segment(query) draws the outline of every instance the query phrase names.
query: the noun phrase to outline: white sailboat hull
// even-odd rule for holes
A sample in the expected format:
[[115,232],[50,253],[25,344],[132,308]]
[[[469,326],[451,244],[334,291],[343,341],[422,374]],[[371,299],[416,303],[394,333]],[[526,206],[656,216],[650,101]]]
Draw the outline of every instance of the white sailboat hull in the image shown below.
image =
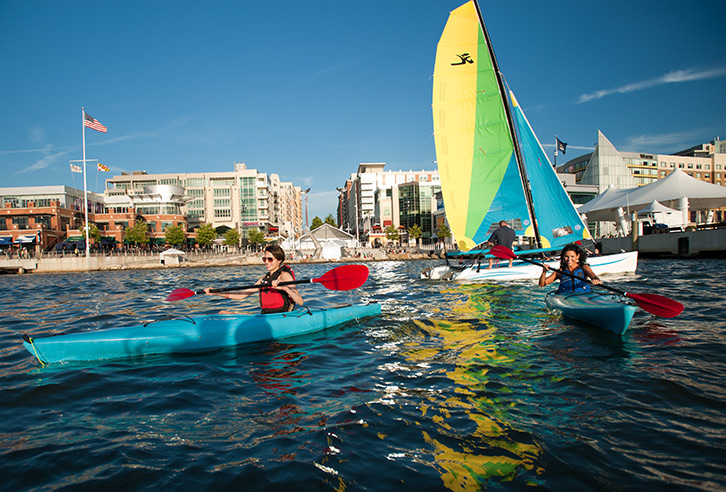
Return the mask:
[[[421,279],[450,280],[470,282],[481,282],[488,281],[492,282],[530,280],[540,278],[542,267],[515,260],[512,267],[508,267],[508,260],[501,260],[491,270],[487,268],[488,260],[482,259],[482,266],[472,265],[460,270],[446,265],[439,266],[424,270],[421,274]],[[588,257],[588,263],[596,275],[635,273],[637,266],[637,252],[625,252],[600,256]],[[559,260],[545,262],[549,267],[559,269],[560,265]]]

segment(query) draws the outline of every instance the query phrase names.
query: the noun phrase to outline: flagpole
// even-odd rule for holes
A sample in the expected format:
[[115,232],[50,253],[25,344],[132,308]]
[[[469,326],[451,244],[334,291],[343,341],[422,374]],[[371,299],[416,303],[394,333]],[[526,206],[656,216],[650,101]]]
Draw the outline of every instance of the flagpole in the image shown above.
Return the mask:
[[85,136],[85,110],[82,106],[82,118],[83,162],[84,197],[85,230],[86,259],[87,271],[89,268],[90,253],[89,234],[89,230],[90,228],[88,220],[88,203],[87,192],[86,169],[86,159]]
[[558,153],[558,146],[559,148],[558,138],[556,134],[555,150],[554,151],[554,165],[555,171],[557,167],[556,164],[556,160]]

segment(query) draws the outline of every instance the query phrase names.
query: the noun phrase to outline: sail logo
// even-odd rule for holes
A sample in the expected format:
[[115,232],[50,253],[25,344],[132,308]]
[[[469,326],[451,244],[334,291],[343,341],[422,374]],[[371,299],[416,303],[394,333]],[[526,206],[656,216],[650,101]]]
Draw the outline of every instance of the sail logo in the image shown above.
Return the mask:
[[451,63],[452,66],[469,64],[473,64],[475,62],[471,58],[469,53],[465,53],[461,54],[457,54],[457,55],[460,59],[461,60],[455,63]]

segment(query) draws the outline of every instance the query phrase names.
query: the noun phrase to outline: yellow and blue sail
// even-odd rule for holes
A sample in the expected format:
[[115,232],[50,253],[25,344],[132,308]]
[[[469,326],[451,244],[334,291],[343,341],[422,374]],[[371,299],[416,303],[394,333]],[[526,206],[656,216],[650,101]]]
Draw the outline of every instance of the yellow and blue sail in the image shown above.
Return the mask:
[[510,90],[510,100],[518,135],[518,139],[527,179],[530,184],[534,213],[537,220],[540,237],[540,243],[543,248],[558,248],[575,241],[586,239],[592,239],[590,233],[576,210],[543,149],[513,93]]
[[[496,72],[496,65],[473,0],[452,11],[438,44],[434,71],[433,98],[432,103],[436,154],[447,219],[453,235],[460,249],[465,251],[486,240],[501,220],[506,220],[519,235],[535,236],[531,211],[536,209],[527,202],[524,180],[517,159],[517,138],[508,119],[507,98]],[[519,126],[519,133],[530,127],[527,123]],[[531,137],[542,151],[532,132]],[[544,242],[555,243],[546,236]],[[548,200],[550,206],[557,205]],[[574,209],[567,197],[570,208]]]

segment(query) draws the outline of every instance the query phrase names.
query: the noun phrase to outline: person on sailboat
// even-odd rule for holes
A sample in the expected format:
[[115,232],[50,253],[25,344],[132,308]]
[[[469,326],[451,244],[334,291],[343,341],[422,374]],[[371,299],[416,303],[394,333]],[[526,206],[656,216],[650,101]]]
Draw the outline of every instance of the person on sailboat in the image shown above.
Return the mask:
[[547,277],[548,266],[543,263],[542,266],[543,270],[539,280],[539,286],[543,287],[557,280],[561,280],[556,294],[571,293],[587,293],[591,292],[590,285],[587,281],[588,278],[594,286],[602,283],[602,282],[587,263],[587,254],[581,247],[576,244],[572,243],[565,246],[561,252],[560,269],[564,274],[557,272],[553,272]]
[[[285,258],[285,251],[279,246],[274,244],[266,246],[262,258],[267,271],[266,275],[259,279],[255,284],[270,284],[270,287],[243,290],[238,293],[220,292],[221,293],[210,292],[211,288],[203,289],[207,295],[220,295],[228,299],[241,300],[252,294],[259,292],[259,297],[262,313],[270,313],[291,311],[296,305],[301,306],[304,302],[301,295],[294,285],[279,285],[280,282],[294,281],[294,273],[290,267],[284,264]],[[236,314],[229,311],[221,311],[220,314]]]
[[[495,230],[486,242],[488,248],[494,245],[500,245],[505,247],[511,249],[516,235],[515,231],[509,227],[505,220],[501,220],[499,223],[499,227]],[[488,269],[491,269],[493,264],[493,258],[489,258]],[[509,259],[509,267],[512,267],[512,259]]]

